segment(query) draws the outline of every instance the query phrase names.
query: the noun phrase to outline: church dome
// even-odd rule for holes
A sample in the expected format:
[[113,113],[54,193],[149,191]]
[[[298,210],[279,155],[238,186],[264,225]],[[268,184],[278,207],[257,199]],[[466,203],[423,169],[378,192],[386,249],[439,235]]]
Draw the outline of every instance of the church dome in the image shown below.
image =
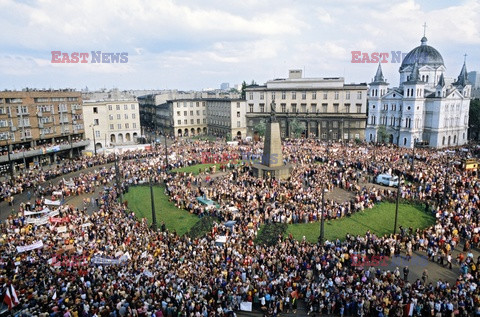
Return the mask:
[[426,44],[428,39],[424,36],[421,40],[421,45],[415,48],[407,54],[403,60],[401,65],[400,70],[401,71],[407,67],[412,66],[417,63],[419,67],[423,66],[428,65],[436,67],[444,65],[443,59],[440,53],[434,48]]

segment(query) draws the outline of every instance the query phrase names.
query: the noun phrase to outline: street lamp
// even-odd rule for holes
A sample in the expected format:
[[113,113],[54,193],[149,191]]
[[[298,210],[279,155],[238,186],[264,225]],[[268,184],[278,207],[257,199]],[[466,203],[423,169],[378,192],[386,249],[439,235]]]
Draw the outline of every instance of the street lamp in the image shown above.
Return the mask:
[[94,152],[95,156],[97,155],[96,142],[95,136],[95,132],[94,128],[95,124],[93,124],[89,126],[93,127],[92,128],[93,140]]
[[320,231],[320,235],[319,240],[320,244],[323,244],[324,240],[324,233],[325,211],[325,200],[324,198],[325,192],[327,189],[323,187],[322,188],[322,207],[321,218]]
[[152,229],[155,230],[157,229],[157,223],[155,210],[154,199],[153,187],[152,180],[153,176],[152,178],[154,172],[152,168],[150,171],[150,176],[149,174],[150,180],[149,184],[150,186],[151,205],[152,219]]
[[399,201],[401,190],[400,191],[401,181],[401,175],[399,172],[398,179],[397,189],[396,206],[395,212],[394,229],[394,236],[396,233],[398,217]]
[[165,145],[165,159],[166,165],[165,169],[168,174],[168,160],[167,143],[167,137],[165,129],[165,128],[164,126],[163,130]]
[[120,201],[121,204],[123,200],[123,195],[120,182],[120,173],[118,163],[118,157],[115,151],[114,156],[115,154],[115,159],[114,163],[115,167],[115,172],[116,184],[118,193],[118,197]]
[[14,177],[14,173],[13,162],[11,161],[10,150],[10,146],[8,141],[9,135],[8,133],[8,136],[6,140],[7,151],[8,157],[9,166],[12,184],[13,184]]
[[23,144],[22,146],[23,160],[24,165],[24,169],[25,171],[27,167],[26,165],[25,150],[25,148]]

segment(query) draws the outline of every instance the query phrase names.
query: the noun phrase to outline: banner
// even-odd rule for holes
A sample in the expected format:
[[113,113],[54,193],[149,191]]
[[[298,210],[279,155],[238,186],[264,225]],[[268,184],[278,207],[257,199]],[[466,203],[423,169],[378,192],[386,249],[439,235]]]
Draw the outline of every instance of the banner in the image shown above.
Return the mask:
[[52,217],[48,220],[53,224],[67,223],[71,221],[70,220],[69,217],[65,217],[61,218],[57,217]]
[[53,211],[51,211],[47,214],[44,216],[37,218],[27,218],[25,219],[25,223],[29,224],[40,225],[44,225],[48,223],[50,218],[55,216],[59,215],[59,211],[57,210]]
[[17,246],[17,252],[20,253],[36,249],[41,248],[43,248],[43,241],[41,240],[26,246]]
[[49,205],[60,206],[61,204],[60,200],[54,201],[47,199],[46,198],[44,203],[47,205]]
[[122,264],[127,261],[127,258],[123,256],[117,259],[114,259],[98,257],[94,257],[91,259],[91,263],[95,265],[118,265]]
[[36,212],[28,211],[24,211],[24,216],[28,216],[33,215],[42,214],[50,212],[50,209],[46,208],[41,211]]
[[240,310],[245,311],[252,311],[252,302],[241,302],[240,305]]

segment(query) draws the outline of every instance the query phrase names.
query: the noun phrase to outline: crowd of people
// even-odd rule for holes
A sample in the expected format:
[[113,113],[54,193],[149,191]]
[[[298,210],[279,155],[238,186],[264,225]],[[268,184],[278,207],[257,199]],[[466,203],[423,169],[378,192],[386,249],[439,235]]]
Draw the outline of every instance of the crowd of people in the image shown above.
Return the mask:
[[[2,278],[7,290],[12,285],[18,295],[17,312],[25,316],[230,316],[248,302],[273,316],[298,310],[298,301],[304,301],[309,313],[348,316],[480,316],[479,262],[470,250],[479,244],[479,183],[475,172],[464,170],[454,162],[461,160],[457,154],[417,148],[413,171],[411,150],[393,147],[345,144],[327,145],[315,140],[288,140],[283,143],[284,161],[294,167],[289,180],[259,179],[253,176],[250,163],[262,155],[261,144],[231,146],[217,142],[178,142],[168,147],[168,163],[164,156],[165,149],[160,146],[150,152],[129,152],[118,156],[120,187],[114,165],[104,165],[115,160],[115,156],[83,158],[56,167],[55,172],[31,171],[15,184],[8,185],[32,191],[33,203],[18,205],[18,214],[10,216],[1,226]],[[380,236],[370,232],[357,236],[346,235],[345,239],[312,244],[305,240],[279,236],[277,244],[270,246],[254,243],[260,225],[272,223],[303,223],[319,221],[322,213],[332,220],[365,211],[384,200],[396,199],[397,189],[373,186],[370,182],[378,173],[401,173],[411,181],[400,184],[401,199],[418,201],[437,217],[435,225],[424,229],[400,228],[399,234]],[[210,232],[196,239],[167,230],[152,230],[144,219],[138,219],[125,205],[118,202],[119,194],[150,180],[165,185],[166,192],[176,205],[200,216],[211,215],[219,219]],[[427,271],[420,279],[408,279],[408,269],[385,270],[380,267],[358,265],[358,260],[373,256],[395,257],[402,253],[410,257],[413,251],[421,252],[440,265],[458,270],[456,282],[429,280]],[[223,172],[210,176],[168,172],[176,168],[200,163],[206,157],[225,158]],[[90,214],[85,206],[51,205],[51,194],[60,192],[64,196],[94,194],[98,210]],[[342,202],[327,194],[323,210],[322,197],[326,191],[345,190],[352,198]],[[216,201],[214,208],[203,204],[199,197]],[[62,176],[59,181],[47,181],[44,174]],[[58,212],[43,223],[44,212]],[[227,236],[226,243],[217,243],[218,236]],[[95,167],[70,176],[70,172],[82,170],[90,166]],[[454,250],[461,251],[456,259],[451,258]],[[225,225],[230,219],[236,222],[233,227]]]

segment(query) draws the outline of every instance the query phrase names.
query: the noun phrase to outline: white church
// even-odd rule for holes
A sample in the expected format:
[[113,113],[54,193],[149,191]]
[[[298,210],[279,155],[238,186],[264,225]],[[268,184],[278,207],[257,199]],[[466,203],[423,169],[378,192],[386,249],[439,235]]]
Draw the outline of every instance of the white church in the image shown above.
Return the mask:
[[[368,118],[365,136],[367,142],[388,141],[401,147],[412,148],[418,141],[433,148],[442,148],[467,144],[467,136],[470,102],[471,86],[467,78],[467,71],[465,61],[457,79],[448,80],[445,76],[446,68],[441,54],[434,48],[426,44],[428,39],[424,36],[421,40],[421,45],[415,48],[406,55],[399,70],[400,76],[400,86],[391,88],[384,78],[380,63],[373,81],[369,84],[368,111]],[[380,140],[382,134],[386,140]]]

